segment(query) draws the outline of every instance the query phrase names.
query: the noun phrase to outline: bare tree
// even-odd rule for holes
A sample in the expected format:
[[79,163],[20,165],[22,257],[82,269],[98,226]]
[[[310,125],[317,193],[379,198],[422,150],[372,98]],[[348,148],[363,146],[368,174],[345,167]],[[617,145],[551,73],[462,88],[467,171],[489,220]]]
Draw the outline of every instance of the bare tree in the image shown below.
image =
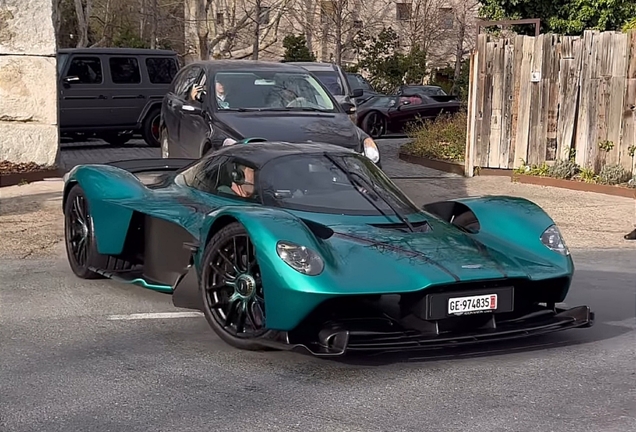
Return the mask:
[[457,90],[457,84],[461,75],[461,67],[465,55],[468,54],[473,46],[476,35],[476,19],[480,2],[473,0],[467,0],[464,2],[458,0],[455,10],[455,19],[457,31],[456,36],[456,46],[453,85],[450,92],[454,94]]
[[278,42],[278,28],[282,16],[291,0],[275,0],[265,7],[264,0],[185,0],[185,27],[186,57],[187,61],[197,59],[207,60],[212,55],[230,58],[246,58],[251,57]]
[[392,4],[392,0],[297,0],[295,6],[295,14],[298,25],[304,33],[311,51],[315,51],[315,42],[320,42],[322,53],[319,57],[325,60],[327,49],[333,47],[333,61],[340,65],[347,54],[353,53],[355,36],[363,30],[370,32],[380,28],[388,20]]
[[78,34],[77,42],[76,47],[81,48],[88,46],[89,40],[89,28],[92,6],[92,0],[74,0],[75,10],[77,18]]

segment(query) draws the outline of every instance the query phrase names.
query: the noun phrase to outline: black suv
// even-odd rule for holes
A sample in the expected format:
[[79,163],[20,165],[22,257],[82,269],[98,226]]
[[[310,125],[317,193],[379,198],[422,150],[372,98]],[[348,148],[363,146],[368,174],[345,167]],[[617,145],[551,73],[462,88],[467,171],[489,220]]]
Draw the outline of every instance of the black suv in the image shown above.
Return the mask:
[[58,49],[59,97],[59,124],[61,136],[76,138],[80,136],[94,136],[114,145],[121,145],[131,139],[134,133],[140,133],[148,145],[159,147],[159,130],[161,102],[180,66],[176,52],[167,50],[134,49],[124,48],[87,48],[83,49]]
[[188,64],[181,69],[165,97],[162,107],[161,128],[162,158],[199,158],[209,152],[247,139],[258,138],[270,141],[283,141],[301,144],[305,142],[320,142],[338,145],[353,149],[363,154],[380,166],[380,154],[376,144],[371,137],[354,124],[349,118],[354,108],[353,104],[339,103],[321,82],[306,69],[286,63],[240,60],[216,60]]

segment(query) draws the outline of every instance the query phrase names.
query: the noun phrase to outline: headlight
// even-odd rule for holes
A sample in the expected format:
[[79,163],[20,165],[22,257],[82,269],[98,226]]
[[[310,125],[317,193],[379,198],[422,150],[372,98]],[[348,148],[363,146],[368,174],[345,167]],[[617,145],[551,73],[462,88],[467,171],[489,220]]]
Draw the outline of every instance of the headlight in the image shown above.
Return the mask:
[[368,137],[363,142],[365,156],[369,158],[372,162],[377,163],[380,158],[380,154],[378,148],[376,144],[372,138]]
[[552,250],[563,255],[569,255],[570,253],[560,232],[556,225],[552,225],[546,229],[540,238],[541,242],[547,247]]
[[284,262],[297,271],[306,275],[313,276],[320,274],[324,268],[324,263],[320,256],[315,252],[307,247],[284,241],[279,241],[276,247],[278,255]]
[[237,143],[237,141],[231,138],[226,138],[223,142],[223,147],[228,146],[230,146]]

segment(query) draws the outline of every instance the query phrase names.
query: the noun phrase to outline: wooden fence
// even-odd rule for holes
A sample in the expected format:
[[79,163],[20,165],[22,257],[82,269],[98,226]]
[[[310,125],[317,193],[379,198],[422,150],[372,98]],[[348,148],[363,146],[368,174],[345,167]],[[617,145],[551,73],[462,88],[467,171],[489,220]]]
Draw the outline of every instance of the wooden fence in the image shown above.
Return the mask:
[[[468,129],[466,159],[466,175],[472,176],[474,167],[511,169],[519,167],[523,161],[529,165],[569,158],[571,147],[576,151],[576,162],[582,167],[592,167],[598,170],[602,165],[619,163],[626,169],[636,174],[636,159],[632,154],[636,144],[636,31],[626,33],[586,31],[582,37],[542,34],[536,37],[518,35],[505,39],[491,39],[485,34],[479,35],[476,49],[471,58],[471,73],[468,108]],[[608,143],[609,152],[600,148],[599,143]]]

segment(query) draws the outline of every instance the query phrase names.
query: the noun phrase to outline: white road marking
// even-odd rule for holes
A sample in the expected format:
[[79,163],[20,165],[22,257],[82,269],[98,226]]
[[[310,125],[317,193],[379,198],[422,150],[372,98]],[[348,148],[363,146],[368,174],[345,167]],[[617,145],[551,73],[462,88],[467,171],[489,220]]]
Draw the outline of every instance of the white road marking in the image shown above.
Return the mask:
[[139,313],[124,315],[111,315],[107,317],[107,320],[130,320],[153,319],[162,319],[183,318],[200,317],[205,316],[200,312],[167,312],[165,313]]

